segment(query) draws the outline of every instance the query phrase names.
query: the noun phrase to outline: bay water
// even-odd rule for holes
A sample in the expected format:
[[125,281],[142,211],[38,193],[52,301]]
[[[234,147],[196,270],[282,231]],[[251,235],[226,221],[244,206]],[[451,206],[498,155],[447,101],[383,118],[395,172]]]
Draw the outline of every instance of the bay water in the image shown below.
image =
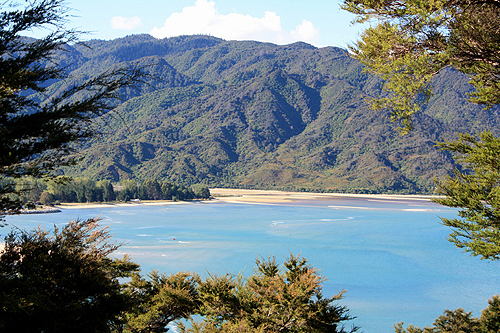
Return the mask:
[[445,239],[451,230],[440,224],[440,217],[456,217],[456,210],[419,200],[363,198],[339,198],[327,200],[304,200],[282,204],[252,204],[213,202],[201,202],[153,205],[134,205],[92,208],[63,209],[62,213],[12,216],[7,217],[8,227],[0,229],[2,236],[13,226],[31,230],[39,225],[49,230],[55,225],[61,226],[71,220],[101,216],[102,225],[107,225],[116,242],[123,244],[116,253],[131,255],[132,260],[140,264],[144,275],[154,269],[168,274],[180,271],[194,271],[203,276],[209,273],[251,274],[256,258],[274,256],[281,263],[290,253],[303,255],[327,279],[323,285],[323,296],[332,296],[341,290],[347,290],[345,298],[338,303],[348,306],[351,315],[357,317],[351,323],[361,326],[361,331],[374,333],[393,332],[393,325],[399,321],[420,326],[430,325],[445,309],[455,309],[461,307],[477,316],[487,305],[487,300],[498,293],[500,285],[499,263],[482,260],[464,253]]

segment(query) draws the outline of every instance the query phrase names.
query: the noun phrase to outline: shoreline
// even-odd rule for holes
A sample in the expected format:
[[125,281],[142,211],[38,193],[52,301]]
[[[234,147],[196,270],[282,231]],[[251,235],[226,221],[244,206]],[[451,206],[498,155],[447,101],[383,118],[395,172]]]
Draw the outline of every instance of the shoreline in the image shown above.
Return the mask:
[[304,203],[316,201],[334,201],[358,199],[363,199],[369,201],[381,201],[428,202],[437,196],[429,195],[410,195],[388,194],[358,194],[336,193],[293,192],[274,190],[259,190],[237,189],[214,188],[209,190],[213,199],[207,200],[175,201],[167,200],[147,200],[135,202],[87,203],[63,203],[53,206],[53,209],[83,209],[87,208],[91,209],[100,208],[121,207],[162,205],[189,204],[194,202],[213,203],[221,202],[228,203],[261,204],[266,204],[270,205],[277,204],[291,204]]
[[43,214],[56,213],[61,212],[61,210],[55,207],[43,207],[45,208],[37,209],[30,209],[22,210],[18,213],[22,215],[29,214]]
[[181,204],[185,204],[195,201],[183,201],[161,200],[143,200],[145,201],[133,202],[105,202],[101,203],[97,202],[87,203],[62,203],[54,206],[55,208],[60,209],[71,209],[100,208],[123,207],[127,207],[145,205],[153,206],[154,205],[160,205]]
[[301,192],[290,192],[274,190],[257,190],[235,189],[214,188],[209,190],[213,198],[218,201],[232,203],[276,204],[305,202],[310,201],[322,201],[329,200],[334,201],[354,199],[364,199],[370,201],[403,201],[407,202],[411,201],[424,202],[428,202],[433,198],[438,197],[431,195],[410,195],[388,194],[358,194],[336,193],[323,193]]

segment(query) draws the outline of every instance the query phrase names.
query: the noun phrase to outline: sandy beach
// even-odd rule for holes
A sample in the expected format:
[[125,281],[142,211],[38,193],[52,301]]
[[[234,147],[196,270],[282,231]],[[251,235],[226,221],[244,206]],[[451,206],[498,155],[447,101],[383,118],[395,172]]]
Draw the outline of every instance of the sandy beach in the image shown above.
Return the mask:
[[[215,188],[210,190],[213,200],[201,200],[205,202],[222,202],[235,203],[258,204],[275,204],[298,203],[305,203],[313,201],[322,201],[326,200],[334,202],[339,200],[356,199],[376,200],[387,201],[428,201],[434,196],[426,195],[400,195],[378,194],[354,194],[332,193],[291,192],[272,190],[258,190],[236,189]],[[131,202],[97,203],[63,203],[55,206],[56,208],[63,209],[100,208],[109,207],[128,207],[140,205],[155,205],[186,204],[191,201],[150,200]]]
[[343,199],[360,199],[390,201],[428,201],[434,196],[426,195],[400,195],[378,194],[354,194],[332,193],[291,192],[267,190],[225,189],[221,188],[210,189],[211,194],[216,200],[225,202],[240,203],[271,204],[293,203],[309,201],[328,200],[333,201]]

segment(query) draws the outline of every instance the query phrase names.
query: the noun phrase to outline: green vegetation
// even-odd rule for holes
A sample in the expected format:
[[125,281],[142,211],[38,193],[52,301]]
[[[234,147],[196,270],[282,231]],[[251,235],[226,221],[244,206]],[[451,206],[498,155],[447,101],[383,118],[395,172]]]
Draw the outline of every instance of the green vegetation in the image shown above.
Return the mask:
[[[134,67],[123,66],[119,67],[115,66],[103,73],[96,73],[78,82],[68,79],[69,75],[64,68],[65,56],[54,62],[55,53],[64,54],[68,44],[77,41],[78,32],[59,29],[67,18],[67,10],[60,0],[31,1],[24,9],[15,3],[1,2],[0,26],[0,215],[20,209],[22,204],[12,198],[16,191],[11,182],[1,179],[5,177],[19,178],[30,175],[39,178],[49,178],[55,176],[54,171],[62,166],[73,165],[76,161],[73,143],[77,143],[95,134],[97,119],[116,106],[119,90],[137,83],[142,74]],[[21,36],[25,32],[38,29],[51,27],[55,30],[39,40]],[[55,86],[46,86],[56,80]]]
[[[433,193],[435,185],[431,178],[450,175],[454,163],[450,153],[435,150],[434,141],[453,140],[456,130],[474,133],[487,124],[496,135],[498,126],[498,107],[486,110],[465,101],[469,89],[466,76],[450,69],[434,77],[434,94],[423,108],[413,132],[403,138],[395,131],[396,125],[388,122],[390,111],[371,109],[365,99],[379,96],[382,90],[382,80],[363,72],[363,65],[341,49],[332,47],[318,48],[302,43],[281,46],[250,41],[227,41],[207,36],[185,36],[158,40],[144,34],[108,41],[93,40],[88,42],[90,49],[76,43],[65,56],[65,62],[74,59],[70,74],[78,78],[90,77],[103,66],[149,64],[143,71],[162,80],[152,80],[149,85],[140,85],[138,90],[122,89],[124,101],[117,109],[120,119],[108,119],[103,131],[108,133],[83,144],[84,159],[75,166],[61,170],[67,175],[109,181],[159,179],[186,186],[201,184],[211,187],[255,188],[266,189],[303,189],[309,191],[380,193]],[[56,91],[60,83],[56,83],[47,90]]]
[[159,182],[156,180],[146,180],[142,182],[138,182],[130,180],[125,180],[114,187],[109,180],[97,181],[87,178],[76,178],[69,180],[58,181],[58,178],[47,182],[34,178],[8,179],[15,189],[17,194],[10,194],[17,201],[21,201],[24,207],[32,207],[37,204],[48,205],[60,203],[74,203],[124,201],[126,202],[132,199],[149,200],[177,200],[210,199],[210,190],[204,185],[193,186],[189,188],[182,185],[173,184],[167,181]]
[[[402,132],[407,133],[419,119],[412,121],[425,104],[432,101],[432,80],[450,67],[471,76],[469,83],[476,89],[468,94],[472,103],[485,104],[488,108],[500,103],[499,64],[500,32],[500,7],[497,1],[471,1],[467,0],[449,1],[414,1],[344,0],[343,8],[357,14],[357,22],[365,22],[374,19],[378,22],[363,33],[360,40],[352,49],[354,56],[366,65],[369,72],[379,75],[384,79],[384,90],[388,93],[373,99],[372,104],[375,109],[391,109],[392,120],[401,120],[403,125]],[[494,136],[498,134],[498,125],[486,122],[479,127],[483,131],[479,134],[468,129],[455,141],[445,140],[437,145],[444,151],[452,153],[459,163],[450,177],[436,180],[439,193],[445,196],[434,201],[447,206],[460,208],[459,218],[442,219],[444,225],[450,226],[453,230],[449,238],[456,246],[484,259],[496,260],[500,258],[500,138]],[[433,327],[422,329],[410,326],[405,330],[402,323],[396,327],[396,332],[498,332],[500,322],[500,298],[495,296],[478,320],[462,309],[446,312],[436,320]],[[441,88],[433,86],[434,93]]]
[[[242,277],[209,275],[204,279],[193,273],[177,273],[169,276],[153,272],[146,278],[140,275],[139,266],[126,257],[116,259],[113,253],[118,247],[110,242],[107,230],[99,227],[95,219],[71,222],[62,229],[55,229],[52,235],[40,228],[30,232],[14,230],[5,239],[5,248],[0,254],[0,331],[8,332],[165,332],[167,324],[181,318],[190,318],[193,325],[180,325],[183,332],[345,332],[345,322],[351,319],[346,308],[335,303],[342,298],[343,292],[329,298],[323,297],[321,293],[323,278],[303,258],[290,255],[281,268],[273,259],[257,261],[255,272],[247,278]],[[192,315],[198,315],[203,321],[199,323],[193,322]]]
[[481,134],[479,139],[470,135],[462,134],[459,141],[445,142],[438,145],[443,149],[459,153],[457,159],[464,166],[464,170],[455,170],[454,175],[437,183],[439,193],[446,195],[433,201],[449,207],[460,207],[459,218],[450,219],[442,218],[442,223],[454,229],[449,238],[456,246],[484,259],[500,260],[500,186],[500,139],[486,131]]
[[446,68],[450,67],[463,73],[470,75],[470,83],[476,90],[469,92],[472,102],[492,106],[500,103],[500,94],[498,57],[500,22],[499,18],[500,8],[497,1],[491,0],[482,1],[466,0],[450,1],[446,0],[416,1],[410,0],[400,1],[344,0],[342,7],[357,15],[356,22],[378,21],[374,25],[363,32],[360,40],[351,49],[357,59],[367,66],[367,70],[384,78],[384,90],[391,93],[374,100],[372,105],[377,109],[389,108],[392,112],[392,120],[400,119],[404,126],[404,131],[408,131],[412,125],[411,118],[431,96],[432,79]]
[[[321,293],[321,283],[324,279],[317,274],[317,270],[308,265],[306,259],[290,255],[281,268],[272,257],[267,260],[257,260],[254,273],[246,279],[241,276],[237,278],[229,275],[219,276],[209,276],[206,280],[201,282],[198,288],[200,303],[200,314],[206,318],[200,323],[193,323],[191,328],[181,327],[181,332],[187,333],[204,332],[344,332],[344,322],[353,319],[348,314],[347,309],[334,303],[342,298],[344,291],[330,298],[324,298]],[[353,332],[358,329],[354,326],[349,332]]]
[[422,329],[409,325],[405,330],[402,323],[398,323],[395,327],[396,333],[440,333],[459,332],[482,333],[490,333],[497,332],[500,328],[500,296],[495,296],[488,301],[489,306],[482,311],[480,318],[473,318],[471,312],[467,312],[460,308],[454,311],[446,310],[443,315],[437,318],[434,323],[433,326]]
[[[67,14],[60,0],[34,0],[24,10],[7,3],[1,4],[0,70],[0,205],[2,213],[18,211],[24,201],[108,201],[118,199],[178,199],[209,195],[206,185],[245,187],[292,187],[304,190],[413,193],[431,191],[429,176],[447,174],[452,155],[466,165],[447,180],[438,183],[439,191],[448,196],[438,202],[461,209],[461,219],[443,220],[456,230],[451,237],[458,246],[489,259],[498,259],[500,238],[498,226],[499,180],[497,125],[497,107],[485,110],[460,102],[469,91],[460,83],[466,76],[445,68],[450,66],[472,76],[473,101],[491,106],[498,103],[498,5],[496,1],[387,1],[344,0],[345,8],[359,14],[361,21],[374,16],[383,19],[381,24],[367,31],[354,53],[376,73],[384,75],[385,82],[363,72],[361,64],[336,47],[318,49],[303,43],[282,46],[253,42],[229,42],[206,36],[190,36],[161,40],[136,35],[113,41],[89,41],[90,48],[80,44],[67,45],[76,40],[76,32],[60,30]],[[191,325],[180,325],[181,332],[345,332],[345,321],[352,320],[346,308],[336,304],[343,292],[326,299],[321,292],[323,278],[302,258],[291,255],[280,267],[273,258],[258,261],[251,276],[209,275],[205,278],[189,273],[140,275],[139,266],[125,257],[118,259],[112,255],[119,246],[111,243],[107,231],[98,227],[97,219],[71,222],[62,229],[23,231],[15,228],[5,238],[5,246],[0,252],[0,330],[8,332],[164,332],[168,323],[181,318],[190,319]],[[461,309],[446,312],[429,328],[395,326],[397,332],[498,332],[500,298],[494,297],[479,319]],[[86,143],[86,156],[79,167],[69,168],[76,160],[74,143],[93,137],[98,126],[96,120],[118,105],[120,119],[104,117],[109,133]],[[57,31],[40,40],[19,37],[19,33],[49,24]],[[415,129],[405,138],[396,135],[384,116],[402,120],[407,131],[416,116]],[[65,185],[41,182],[39,178],[56,178],[61,173],[90,175]],[[460,141],[450,141],[452,130],[474,131],[486,125],[492,128],[479,136],[462,135]],[[144,68],[153,80],[132,90],[128,85],[138,80],[138,67]],[[378,96],[385,90],[390,94],[374,101],[379,110],[367,109],[363,96]],[[193,190],[171,184],[170,180],[199,185]],[[443,153],[432,149],[434,140],[442,140]],[[116,193],[110,180],[121,181],[122,189]],[[108,68],[120,68],[95,77],[96,73]],[[442,82],[457,82],[451,91]],[[434,84],[434,95],[427,93],[430,82]],[[119,94],[126,102],[120,105],[115,99]],[[202,322],[194,322],[192,315],[199,315]],[[392,114],[382,110],[391,106]]]
[[13,230],[5,239],[5,248],[0,253],[0,331],[5,332],[108,332],[121,323],[120,315],[134,305],[123,291],[124,286],[120,283],[120,279],[128,277],[139,268],[126,257],[119,259],[111,258],[110,254],[116,250],[117,246],[109,242],[110,235],[103,229],[99,228],[95,219],[83,221],[73,221],[60,230],[56,228],[51,236],[47,231],[38,229],[28,232]]
[[[500,7],[496,1],[389,1],[345,0],[342,7],[358,15],[358,21],[363,22],[375,18],[380,19],[379,24],[366,30],[357,44],[352,49],[356,58],[362,61],[370,72],[380,75],[385,79],[384,88],[390,95],[377,98],[373,101],[375,109],[392,108],[392,119],[402,119],[405,133],[412,127],[412,118],[431,97],[430,87],[431,80],[449,67],[470,75],[470,83],[476,90],[469,92],[472,102],[491,106],[500,103],[499,64]],[[500,181],[500,166],[498,162],[500,154],[500,140],[498,136],[498,125],[486,122],[479,126],[483,133],[478,135],[466,129],[456,141],[445,140],[438,144],[442,151],[449,152],[460,162],[456,167],[452,176],[445,179],[437,178],[437,193],[446,197],[434,200],[446,206],[462,208],[459,213],[460,219],[442,219],[444,224],[454,229],[449,239],[460,248],[487,259],[500,259]]]

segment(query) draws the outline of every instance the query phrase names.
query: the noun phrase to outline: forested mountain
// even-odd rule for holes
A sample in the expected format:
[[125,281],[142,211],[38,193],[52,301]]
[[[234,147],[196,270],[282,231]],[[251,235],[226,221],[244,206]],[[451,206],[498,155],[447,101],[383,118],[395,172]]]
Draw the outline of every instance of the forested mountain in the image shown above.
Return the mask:
[[55,94],[62,85],[70,85],[73,80],[80,81],[108,68],[130,64],[141,66],[156,79],[135,89],[127,89],[122,92],[124,102],[117,107],[119,117],[110,117],[102,128],[107,133],[85,144],[83,151],[85,157],[75,168],[64,170],[67,174],[110,180],[157,178],[185,184],[203,183],[211,186],[349,191],[399,192],[404,193],[433,192],[433,177],[445,176],[453,167],[452,157],[434,148],[434,141],[454,138],[457,131],[476,133],[487,127],[497,133],[500,109],[496,107],[489,110],[467,102],[468,78],[451,70],[441,73],[434,82],[434,94],[422,114],[415,119],[415,130],[403,137],[389,121],[389,112],[372,111],[367,104],[367,97],[380,95],[381,81],[363,72],[362,66],[342,49],[333,47],[317,48],[302,42],[283,46],[252,41],[227,41],[208,36],[185,36],[159,40],[147,35],[136,35],[110,41],[92,40],[83,45],[68,46],[68,52],[61,53],[60,60],[71,74],[71,80],[54,83],[48,91]]

